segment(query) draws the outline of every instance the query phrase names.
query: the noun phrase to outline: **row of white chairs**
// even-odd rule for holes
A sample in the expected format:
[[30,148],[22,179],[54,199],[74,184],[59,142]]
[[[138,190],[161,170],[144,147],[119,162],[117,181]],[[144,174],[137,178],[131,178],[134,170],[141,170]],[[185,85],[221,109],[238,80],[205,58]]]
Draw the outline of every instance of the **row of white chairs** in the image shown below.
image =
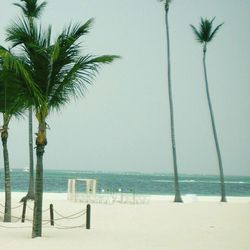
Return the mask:
[[102,194],[81,194],[77,193],[68,199],[75,201],[76,202],[93,203],[112,204],[116,203],[129,204],[144,204],[149,203],[150,197],[151,196],[146,195],[130,193],[122,193]]

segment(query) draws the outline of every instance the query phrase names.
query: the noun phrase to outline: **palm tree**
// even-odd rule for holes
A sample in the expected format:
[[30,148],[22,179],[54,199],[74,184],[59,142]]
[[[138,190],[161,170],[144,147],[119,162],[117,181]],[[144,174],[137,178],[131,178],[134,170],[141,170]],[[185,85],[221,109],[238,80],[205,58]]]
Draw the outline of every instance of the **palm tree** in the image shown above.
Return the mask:
[[206,64],[206,58],[207,44],[212,41],[220,27],[224,24],[223,23],[219,25],[213,29],[213,22],[215,18],[214,18],[210,20],[206,18],[201,18],[201,20],[200,25],[198,29],[196,28],[192,25],[190,25],[197,41],[203,45],[203,61],[204,73],[206,92],[208,103],[213,132],[216,149],[217,153],[219,168],[220,175],[221,197],[221,202],[226,202],[226,196],[224,178],[223,168],[222,161],[219,144],[216,130],[215,123],[214,115],[211,101],[210,96],[208,82]]
[[[30,106],[29,109],[28,113],[28,117],[29,123],[28,122],[29,130],[29,178],[29,182],[28,193],[21,199],[21,203],[22,202],[26,200],[34,200],[34,169],[33,148],[33,121],[32,117],[33,113],[32,110],[32,106]],[[22,0],[22,3],[14,3],[14,5],[22,9],[23,14],[28,20],[30,28],[32,29],[34,20],[35,19],[39,18],[42,12],[46,6],[48,2],[43,2],[39,4],[37,0]]]
[[[9,124],[13,116],[20,116],[24,111],[24,107],[25,100],[20,93],[19,96],[20,87],[23,87],[23,83],[21,83],[21,76],[16,74],[16,72],[11,71],[7,69],[9,67],[6,67],[9,62],[5,62],[1,57],[0,76],[0,111],[3,115],[3,125],[0,131],[1,133],[1,137],[3,149],[4,169],[5,191],[5,203],[4,218],[4,222],[11,222],[11,179],[10,172],[9,155],[7,141],[8,143],[8,134],[9,136],[8,130]],[[5,49],[1,47],[2,51]]]
[[[28,68],[22,66],[17,60],[13,68],[17,65],[25,78],[30,94],[29,98],[32,102],[38,124],[38,130],[36,134],[36,154],[37,158],[35,184],[35,197],[34,208],[32,237],[40,237],[42,234],[42,212],[43,190],[43,157],[45,148],[47,144],[47,118],[52,110],[59,110],[70,101],[72,97],[78,97],[83,95],[87,84],[91,83],[102,64],[111,63],[117,56],[103,55],[105,56],[93,56],[89,55],[81,56],[80,38],[87,34],[93,21],[92,18],[82,25],[81,24],[71,25],[67,28],[65,28],[52,44],[51,39],[51,26],[45,31],[34,22],[32,28],[29,24],[29,20],[22,18],[10,26],[7,30],[7,40],[12,42],[13,47],[20,45],[19,51],[22,50]],[[8,58],[9,54],[4,56]]]
[[168,70],[168,90],[169,96],[170,116],[171,136],[172,147],[173,161],[174,175],[175,191],[175,195],[174,202],[182,202],[182,200],[179,186],[178,169],[177,165],[176,144],[175,139],[174,120],[173,99],[172,94],[171,73],[170,51],[170,47],[169,28],[168,17],[169,7],[171,0],[159,0],[160,2],[164,2],[165,4],[165,21],[166,25],[167,43],[167,50]]

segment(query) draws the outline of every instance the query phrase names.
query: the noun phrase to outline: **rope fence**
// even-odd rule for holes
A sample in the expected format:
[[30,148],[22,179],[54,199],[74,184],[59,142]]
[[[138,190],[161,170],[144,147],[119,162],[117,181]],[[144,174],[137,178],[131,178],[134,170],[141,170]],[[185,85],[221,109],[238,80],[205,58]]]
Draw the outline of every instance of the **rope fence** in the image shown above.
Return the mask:
[[[11,207],[12,210],[16,209],[24,205],[22,203],[14,207]],[[4,208],[6,207],[1,203],[0,202],[0,206]]]
[[[51,203],[49,208],[43,210],[42,213],[43,215],[48,212],[50,212],[49,217],[42,220],[42,224],[43,228],[53,228],[65,230],[69,229],[82,228],[86,227],[86,229],[90,229],[90,205],[88,204],[86,208],[80,211],[70,214],[64,215],[60,212],[53,208],[53,203],[52,205]],[[11,223],[7,225],[6,223],[0,223],[0,228],[12,229],[27,228],[31,228],[33,220],[33,218],[30,218],[26,216],[26,208],[27,208],[33,212],[33,208],[28,205],[26,201],[21,204],[11,208],[11,210],[19,209],[22,205],[23,207],[22,215],[20,217],[18,216],[11,215]],[[71,220],[74,224],[76,219],[82,218],[81,222],[82,221],[84,220],[84,216],[86,216],[86,223],[85,223],[78,225],[71,225],[71,224]],[[18,223],[18,222],[23,224],[27,221],[31,225],[13,225],[13,223]],[[0,217],[4,216],[4,210],[3,212],[0,208]],[[70,225],[63,225],[63,222],[66,222],[70,224]],[[4,207],[4,205],[0,203],[0,207]]]

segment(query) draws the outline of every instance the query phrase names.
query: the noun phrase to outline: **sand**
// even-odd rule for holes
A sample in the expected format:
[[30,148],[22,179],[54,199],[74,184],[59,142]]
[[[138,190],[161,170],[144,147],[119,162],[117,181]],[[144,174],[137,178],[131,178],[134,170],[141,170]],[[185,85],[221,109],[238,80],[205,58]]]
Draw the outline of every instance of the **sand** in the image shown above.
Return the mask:
[[[81,215],[77,218],[71,219],[56,220],[56,226],[52,227],[45,221],[42,238],[31,239],[31,222],[27,221],[24,223],[17,222],[9,223],[2,223],[2,214],[0,214],[0,231],[1,239],[0,250],[14,250],[18,249],[33,250],[110,250],[192,250],[250,250],[250,197],[229,197],[227,203],[219,203],[219,197],[199,197],[192,195],[187,196],[183,196],[184,202],[183,204],[172,203],[173,197],[169,196],[151,196],[149,203],[143,204],[91,204],[91,229],[86,231],[85,227],[69,229],[68,227],[80,226],[85,223],[85,215]],[[67,201],[67,194],[44,194],[44,209],[47,209],[52,202],[56,211],[65,216],[71,215],[87,208],[85,203]],[[18,200],[24,195],[21,193],[13,193],[12,198],[14,207],[19,205]],[[27,219],[31,219],[33,203],[29,201],[27,211]],[[13,210],[13,216],[21,217],[22,206]],[[45,211],[43,220],[49,219],[49,212]],[[3,204],[4,194],[0,192],[0,203]],[[56,213],[55,218],[61,218]],[[4,209],[0,207],[1,213]]]

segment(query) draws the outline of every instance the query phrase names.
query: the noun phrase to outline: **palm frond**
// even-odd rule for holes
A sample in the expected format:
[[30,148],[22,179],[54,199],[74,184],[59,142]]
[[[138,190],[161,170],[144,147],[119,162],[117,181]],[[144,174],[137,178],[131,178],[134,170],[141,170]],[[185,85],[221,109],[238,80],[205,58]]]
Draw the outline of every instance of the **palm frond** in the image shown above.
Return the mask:
[[12,69],[10,70],[15,70],[17,74],[20,74],[24,76],[25,80],[27,80],[27,82],[32,82],[31,78],[30,78],[28,73],[24,67],[23,66],[19,59],[10,53],[9,51],[2,47],[0,47],[0,56],[2,57],[3,63],[3,68]]
[[199,29],[195,28],[195,26],[191,25],[190,25],[197,41],[201,43],[208,43],[212,40],[216,33],[223,24],[218,25],[213,31],[213,21],[216,19],[214,18],[210,20],[206,18],[201,18],[200,24],[199,25]]
[[7,39],[12,41],[14,44],[13,46],[21,45],[23,51],[26,55],[26,57],[29,61],[29,65],[32,69],[32,77],[34,81],[39,86],[39,90],[41,94],[45,94],[46,92],[48,80],[50,57],[47,50],[49,50],[51,34],[51,26],[45,31],[42,30],[41,26],[36,26],[30,27],[27,20],[20,20],[7,30]]
[[206,19],[201,18],[200,26],[199,30],[201,38],[202,38],[203,42],[207,42],[205,43],[209,42],[209,37],[211,32],[212,26],[212,24],[208,19],[204,18]]
[[31,27],[30,26],[28,20],[27,20],[23,18],[19,18],[14,22],[7,28],[6,33],[6,41],[10,41],[12,43],[12,47],[15,47],[19,45],[23,44],[27,47],[34,43],[42,47],[42,46],[46,47],[48,43],[48,39],[50,40],[51,33],[51,29],[50,25],[47,30],[43,30],[41,26],[35,25]]
[[203,40],[199,31],[192,25],[189,26],[191,27],[193,32],[195,36],[195,38],[199,43],[203,43]]
[[72,96],[75,98],[83,96],[86,88],[86,84],[91,84],[98,71],[102,64],[107,64],[120,57],[118,56],[112,56],[106,55],[98,57],[94,57],[87,54],[86,56],[78,58],[74,64],[69,67],[63,67],[59,74],[62,76],[58,77],[59,81],[53,85],[50,91],[50,98],[49,105],[53,108],[59,109],[60,106],[68,102]]
[[167,4],[171,3],[173,0],[157,0],[160,2],[165,2]]
[[213,41],[212,40],[215,36],[215,35],[222,25],[224,25],[224,23],[222,23],[216,27],[211,34],[209,38],[209,41]]
[[76,39],[74,40],[76,40],[80,37],[88,33],[93,24],[94,20],[93,18],[92,18],[88,20],[82,25],[79,24],[71,25],[64,31],[66,31],[65,33],[67,37],[71,37]]
[[23,4],[18,3],[14,3],[12,4],[20,8],[24,14],[26,14],[26,10],[25,6],[21,5]]
[[57,40],[59,40],[64,48],[66,49],[75,44],[78,39],[88,33],[93,23],[94,19],[92,18],[90,19],[82,25],[80,24],[71,24],[66,28],[63,31],[59,36]]
[[164,2],[165,6],[165,7],[166,12],[169,8],[169,6],[172,1],[173,0],[157,0],[160,2]]
[[47,5],[47,2],[45,1],[43,2],[39,5],[37,6],[36,10],[35,14],[36,12],[36,18],[39,18],[40,17],[43,10]]
[[30,103],[26,97],[26,94],[23,93],[27,91],[25,84],[20,76],[16,74],[17,73],[9,69],[7,69],[2,65],[0,72],[0,112],[6,114],[6,118],[11,118],[12,115],[17,116],[22,116],[22,114],[29,104]]
[[24,15],[28,18],[38,18],[40,17],[43,10],[46,7],[47,3],[46,1],[45,1],[40,4],[38,4],[37,0],[20,0],[25,3],[21,4],[22,3],[15,3],[13,4],[21,9]]
[[74,25],[70,24],[68,28],[63,30],[62,34],[59,35],[54,45],[52,45],[48,48],[48,52],[50,53],[51,60],[50,58],[50,63],[53,62],[53,63],[54,64],[49,66],[50,70],[53,69],[51,73],[49,74],[49,78],[48,80],[49,82],[46,93],[48,93],[50,87],[51,81],[57,80],[56,76],[62,71],[62,67],[64,71],[68,66],[70,68],[75,61],[77,59],[80,52],[79,50],[80,44],[76,41],[85,34],[88,33],[90,27],[93,21],[93,19],[89,19],[87,22],[82,25],[78,24]]
[[30,41],[30,37],[32,36],[30,28],[28,23],[26,20],[19,18],[14,22],[7,28],[6,33],[6,41],[10,41],[12,43],[12,47],[15,47],[23,43],[27,43]]
[[26,85],[26,88],[29,92],[29,96],[32,98],[36,97],[36,100],[38,100],[38,102],[42,102],[43,98],[40,94],[38,86],[37,86],[32,77],[29,70],[29,65],[25,65],[25,64],[21,57],[17,57],[11,53],[3,47],[0,46],[0,55],[2,62],[2,67],[3,69],[11,71],[14,75],[16,75],[23,80],[23,81]]
[[47,40],[46,38],[47,42],[46,47],[49,47],[51,43],[52,28],[52,27],[50,24],[47,30]]

